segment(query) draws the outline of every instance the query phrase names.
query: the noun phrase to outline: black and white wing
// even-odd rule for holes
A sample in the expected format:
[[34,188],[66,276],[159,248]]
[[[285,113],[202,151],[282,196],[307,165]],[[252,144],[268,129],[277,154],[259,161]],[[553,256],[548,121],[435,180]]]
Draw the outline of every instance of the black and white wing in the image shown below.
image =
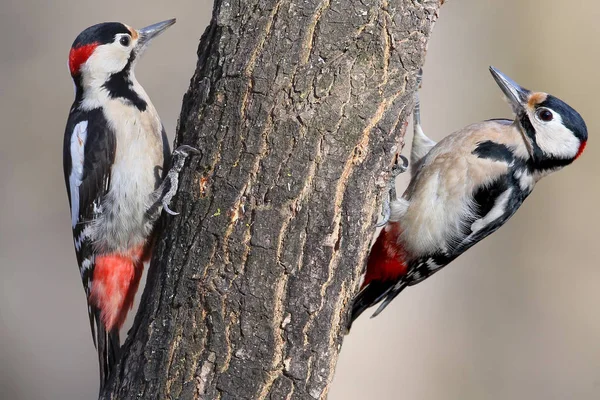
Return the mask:
[[116,358],[116,353],[119,348],[118,332],[106,332],[102,322],[100,310],[89,302],[95,263],[95,252],[91,235],[92,223],[102,212],[103,201],[110,188],[111,169],[114,162],[116,147],[116,139],[114,133],[110,130],[101,109],[84,112],[73,109],[67,123],[64,141],[64,171],[71,212],[71,220],[76,254],[82,280],[88,302],[88,310],[93,339],[99,354],[101,382],[103,382]]
[[477,243],[496,231],[516,212],[530,192],[530,190],[521,190],[517,177],[518,173],[514,166],[505,174],[499,176],[493,183],[480,187],[473,193],[474,211],[469,220],[465,221],[462,239],[453,245],[446,251],[440,249],[437,253],[427,255],[412,261],[408,268],[408,273],[392,286],[387,289],[375,302],[385,299],[372,316],[377,315],[405,288],[419,283],[440,270]]
[[114,161],[116,146],[115,136],[109,129],[101,109],[88,112],[72,112],[68,121],[64,141],[64,152],[63,156],[65,179],[70,203],[72,227],[77,258],[86,294],[90,291],[94,260],[94,252],[90,237],[92,221],[102,213],[102,202],[109,190],[111,170]]

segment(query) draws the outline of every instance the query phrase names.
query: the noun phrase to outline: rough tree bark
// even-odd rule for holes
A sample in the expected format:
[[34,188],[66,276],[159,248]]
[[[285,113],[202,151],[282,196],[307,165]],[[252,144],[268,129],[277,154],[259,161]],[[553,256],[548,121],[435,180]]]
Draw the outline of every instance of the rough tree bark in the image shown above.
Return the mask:
[[179,192],[172,208],[181,212],[179,216],[166,218],[155,252],[141,306],[124,349],[122,360],[104,393],[104,399],[325,399],[345,332],[348,306],[357,287],[374,229],[380,199],[393,158],[402,147],[405,122],[412,109],[416,72],[423,64],[426,47],[441,0],[243,0],[215,0],[213,19],[199,43],[197,68],[184,99],[176,141],[198,147],[204,154],[191,158],[181,176]]

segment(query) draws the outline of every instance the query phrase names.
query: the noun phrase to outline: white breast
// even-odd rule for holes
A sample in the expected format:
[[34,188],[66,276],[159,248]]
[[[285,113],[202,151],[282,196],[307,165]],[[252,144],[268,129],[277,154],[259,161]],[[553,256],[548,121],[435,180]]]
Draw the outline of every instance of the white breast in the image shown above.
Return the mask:
[[136,108],[125,104],[120,100],[116,99],[108,102],[104,107],[105,117],[116,135],[117,144],[114,164],[111,173],[110,189],[102,206],[103,214],[94,224],[94,237],[96,245],[103,251],[114,250],[124,251],[145,242],[144,223],[145,212],[151,206],[151,194],[159,186],[163,165],[162,126],[158,115],[149,101],[146,110],[142,112]]

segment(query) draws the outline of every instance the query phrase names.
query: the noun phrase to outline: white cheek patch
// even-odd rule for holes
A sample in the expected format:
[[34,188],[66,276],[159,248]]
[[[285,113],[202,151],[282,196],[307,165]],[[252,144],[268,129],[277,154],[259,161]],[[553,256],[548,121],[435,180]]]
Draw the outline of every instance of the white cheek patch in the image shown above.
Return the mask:
[[129,61],[130,51],[128,47],[121,46],[118,42],[98,46],[87,60],[82,66],[82,70],[85,71],[84,75],[94,80],[100,80],[103,84],[110,75],[122,71]]
[[536,133],[536,143],[544,153],[555,158],[567,159],[574,158],[579,150],[580,144],[580,140],[567,128],[563,125],[561,115],[554,113],[554,118],[551,122],[541,123],[534,115],[532,118],[534,122]]
[[71,166],[71,172],[69,178],[69,184],[71,200],[72,228],[74,228],[77,222],[80,207],[79,200],[79,187],[81,184],[83,176],[84,156],[85,143],[87,138],[87,131],[88,121],[82,121],[76,125],[71,136],[70,146]]

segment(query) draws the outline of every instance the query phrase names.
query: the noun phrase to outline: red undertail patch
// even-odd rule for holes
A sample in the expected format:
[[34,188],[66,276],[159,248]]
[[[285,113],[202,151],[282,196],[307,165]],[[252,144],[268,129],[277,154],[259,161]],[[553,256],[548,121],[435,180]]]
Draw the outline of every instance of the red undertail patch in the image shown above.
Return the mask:
[[108,331],[122,326],[128,312],[132,307],[143,270],[143,250],[141,246],[127,254],[109,254],[96,257],[90,301],[93,304],[101,310],[101,318]]
[[372,281],[377,280],[382,281],[395,280],[407,273],[406,258],[406,254],[397,242],[397,239],[401,232],[400,227],[398,223],[388,223],[380,233],[370,252],[367,264],[367,269],[362,288]]
[[75,48],[71,48],[69,55],[69,66],[70,72],[72,76],[76,75],[79,71],[82,64],[86,62],[93,52],[98,45],[98,43],[93,43],[80,46]]

